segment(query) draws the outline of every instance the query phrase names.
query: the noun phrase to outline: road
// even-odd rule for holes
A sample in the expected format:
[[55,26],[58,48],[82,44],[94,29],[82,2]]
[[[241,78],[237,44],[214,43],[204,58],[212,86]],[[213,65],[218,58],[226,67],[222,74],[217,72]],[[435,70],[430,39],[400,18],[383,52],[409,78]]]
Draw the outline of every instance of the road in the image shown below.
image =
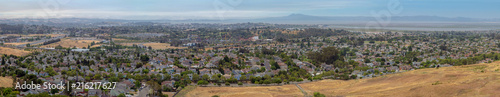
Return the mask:
[[[60,37],[56,37],[49,39],[45,39],[37,41],[30,43],[31,45],[35,45],[40,44],[47,41],[59,39],[65,38],[65,36],[58,36]],[[16,46],[18,47],[24,47],[27,45],[25,44],[21,44],[21,45]]]

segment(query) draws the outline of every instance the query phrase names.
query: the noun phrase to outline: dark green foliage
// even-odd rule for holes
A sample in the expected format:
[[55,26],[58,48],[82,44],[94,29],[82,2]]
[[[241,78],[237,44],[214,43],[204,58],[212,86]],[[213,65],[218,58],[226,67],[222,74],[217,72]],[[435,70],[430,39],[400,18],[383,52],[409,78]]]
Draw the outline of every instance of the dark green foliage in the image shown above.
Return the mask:
[[325,95],[318,92],[314,92],[314,96],[312,97],[327,97]]
[[309,52],[307,53],[308,57],[314,61],[328,64],[332,64],[337,60],[344,60],[342,59],[344,58],[339,55],[340,54],[339,50],[334,47],[325,47],[327,48],[323,48],[319,51],[313,52]]
[[145,55],[141,55],[140,58],[141,61],[146,62],[150,60],[149,56]]

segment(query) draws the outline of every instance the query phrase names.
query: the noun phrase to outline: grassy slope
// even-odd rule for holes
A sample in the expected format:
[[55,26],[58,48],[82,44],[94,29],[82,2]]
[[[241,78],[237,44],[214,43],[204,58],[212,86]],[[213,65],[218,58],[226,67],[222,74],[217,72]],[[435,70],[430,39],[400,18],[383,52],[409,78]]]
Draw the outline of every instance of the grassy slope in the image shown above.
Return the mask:
[[[438,69],[432,68],[422,69],[395,74],[387,75],[370,79],[348,80],[349,81],[335,80],[322,80],[322,81],[300,84],[301,87],[310,94],[314,92],[319,92],[328,96],[365,96],[369,97],[378,96],[390,96],[394,97],[409,96],[434,96],[438,97],[447,96],[496,96],[500,95],[500,67],[500,62],[492,62],[494,63],[449,67],[442,67]],[[284,85],[285,86],[239,87],[199,87],[187,93],[187,96],[207,96],[218,95],[222,97],[231,96],[260,96],[264,97],[279,96],[299,96],[303,94],[293,85]]]
[[416,70],[397,74],[388,75],[371,79],[365,79],[344,81],[336,80],[325,80],[317,82],[301,84],[304,89],[311,94],[314,92],[320,92],[329,96],[393,96],[397,97],[404,96],[435,96],[439,97],[446,96],[491,96],[500,95],[500,73],[498,69],[500,68],[500,62],[493,62],[495,63],[448,67],[443,67],[438,69],[432,68]]
[[282,86],[268,86],[248,87],[198,87],[185,95],[185,97],[209,97],[214,95],[218,95],[221,97],[302,97],[303,93],[294,85],[284,85]]

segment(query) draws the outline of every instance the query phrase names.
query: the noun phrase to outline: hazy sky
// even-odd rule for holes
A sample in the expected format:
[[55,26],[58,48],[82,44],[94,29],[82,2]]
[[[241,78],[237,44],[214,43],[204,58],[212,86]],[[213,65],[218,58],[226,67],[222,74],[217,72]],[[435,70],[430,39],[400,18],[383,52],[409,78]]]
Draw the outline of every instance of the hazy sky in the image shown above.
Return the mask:
[[500,0],[0,0],[0,18],[57,18],[66,17],[89,18],[126,19],[171,19],[175,20],[184,19],[241,19],[285,16],[294,13],[322,16],[372,16],[374,12],[388,12],[393,16],[411,16],[418,15],[433,16],[456,17],[487,18],[500,18]]

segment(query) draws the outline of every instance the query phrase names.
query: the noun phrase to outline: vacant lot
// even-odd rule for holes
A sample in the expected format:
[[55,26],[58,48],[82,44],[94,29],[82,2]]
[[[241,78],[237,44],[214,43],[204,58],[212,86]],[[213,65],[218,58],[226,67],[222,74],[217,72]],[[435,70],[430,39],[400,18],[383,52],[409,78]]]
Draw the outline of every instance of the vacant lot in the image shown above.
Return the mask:
[[427,96],[425,97],[433,96],[437,97],[450,96],[496,96],[500,95],[500,75],[499,68],[500,62],[493,62],[495,63],[470,65],[466,66],[446,67],[437,69],[433,68],[423,69],[378,77],[371,79],[365,79],[344,81],[336,80],[326,80],[310,83],[300,84],[308,94],[312,94],[314,92],[319,92],[328,96],[391,96],[395,97],[408,96]]
[[0,75],[0,87],[14,87],[12,86],[13,80],[11,77],[1,77]]
[[41,46],[41,48],[54,48],[59,45],[63,46],[61,47],[70,48],[76,47],[79,48],[83,48],[83,47],[87,48],[89,44],[90,45],[93,42],[97,43],[101,41],[97,40],[74,40],[66,38],[62,39],[61,40],[61,41],[54,43],[46,45]]
[[4,54],[11,55],[11,54],[17,56],[23,56],[28,54],[32,52],[28,51],[26,51],[12,48],[4,47],[0,47],[0,54]]
[[300,90],[294,85],[284,85],[282,86],[269,86],[249,87],[198,87],[185,95],[183,96],[190,97],[209,97],[214,95],[218,95],[221,97],[300,97],[304,96]]

